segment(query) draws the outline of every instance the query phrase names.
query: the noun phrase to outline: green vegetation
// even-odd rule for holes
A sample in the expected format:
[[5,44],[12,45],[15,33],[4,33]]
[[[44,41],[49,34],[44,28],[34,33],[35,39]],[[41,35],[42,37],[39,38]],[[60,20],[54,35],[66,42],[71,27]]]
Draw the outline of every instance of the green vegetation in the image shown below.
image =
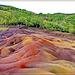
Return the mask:
[[73,34],[75,35],[75,30],[73,30],[72,33]]
[[9,26],[13,25],[14,26],[18,25],[22,25],[30,27],[43,28],[51,30],[56,31],[66,32],[75,34],[75,14],[65,14],[61,13],[49,14],[43,14],[41,13],[37,14],[26,10],[13,7],[9,6],[0,5],[0,27],[3,26]]

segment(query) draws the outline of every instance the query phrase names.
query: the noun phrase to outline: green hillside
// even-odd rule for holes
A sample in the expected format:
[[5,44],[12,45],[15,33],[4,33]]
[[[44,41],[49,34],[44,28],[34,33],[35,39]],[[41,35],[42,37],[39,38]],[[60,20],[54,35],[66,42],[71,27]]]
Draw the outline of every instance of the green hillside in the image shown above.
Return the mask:
[[43,14],[41,13],[37,14],[33,12],[28,11],[23,9],[16,8],[11,6],[0,5],[0,26],[5,26],[6,25],[11,26],[11,25],[15,26],[16,25],[21,25],[19,24],[24,25],[30,27],[34,27],[43,28],[56,31],[60,31],[64,32],[75,33],[75,14],[65,14],[61,13],[49,14]]

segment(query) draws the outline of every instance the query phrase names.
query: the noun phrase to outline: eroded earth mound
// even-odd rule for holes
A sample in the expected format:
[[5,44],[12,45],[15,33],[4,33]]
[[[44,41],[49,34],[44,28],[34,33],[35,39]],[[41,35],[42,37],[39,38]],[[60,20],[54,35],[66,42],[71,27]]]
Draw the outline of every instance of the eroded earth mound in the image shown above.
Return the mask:
[[65,38],[60,38],[60,37],[58,38],[42,31],[35,30],[31,29],[33,30],[24,29],[14,28],[12,29],[8,29],[5,31],[0,33],[0,74],[23,74],[27,75],[34,74],[47,74],[45,75],[49,74],[54,75],[58,74],[62,75],[63,74],[67,74],[72,75],[70,74],[75,74],[75,42],[74,40],[70,40]]

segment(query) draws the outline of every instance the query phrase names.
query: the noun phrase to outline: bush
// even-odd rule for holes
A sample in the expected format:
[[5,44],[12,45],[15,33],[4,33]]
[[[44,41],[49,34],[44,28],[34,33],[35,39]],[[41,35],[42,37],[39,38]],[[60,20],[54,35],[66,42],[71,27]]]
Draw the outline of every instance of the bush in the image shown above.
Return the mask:
[[75,35],[75,30],[73,30],[72,33],[73,34]]
[[69,33],[72,33],[74,30],[74,28],[69,28]]

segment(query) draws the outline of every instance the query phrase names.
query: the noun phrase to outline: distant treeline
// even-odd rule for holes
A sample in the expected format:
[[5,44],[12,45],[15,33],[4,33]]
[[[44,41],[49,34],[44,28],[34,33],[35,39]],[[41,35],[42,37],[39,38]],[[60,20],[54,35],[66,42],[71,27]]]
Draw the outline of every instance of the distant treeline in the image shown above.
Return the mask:
[[21,9],[9,6],[1,5],[0,6],[0,26],[9,26],[14,25],[12,26],[20,25],[24,25],[30,27],[43,28],[51,30],[56,31],[66,32],[75,34],[75,14],[65,14],[61,13],[49,14],[50,13],[46,14],[40,13],[38,14],[28,11],[24,9]]

